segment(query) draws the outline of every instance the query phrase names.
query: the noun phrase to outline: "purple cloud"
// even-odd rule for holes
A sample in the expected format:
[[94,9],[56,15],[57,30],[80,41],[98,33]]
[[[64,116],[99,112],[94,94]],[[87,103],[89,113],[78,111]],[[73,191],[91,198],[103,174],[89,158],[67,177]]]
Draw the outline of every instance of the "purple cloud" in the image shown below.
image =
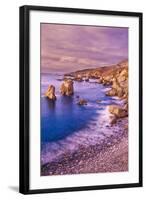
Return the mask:
[[128,28],[109,27],[87,26],[72,25],[50,24],[41,24],[41,71],[69,71],[93,67],[103,66],[107,65],[114,64],[128,58]]

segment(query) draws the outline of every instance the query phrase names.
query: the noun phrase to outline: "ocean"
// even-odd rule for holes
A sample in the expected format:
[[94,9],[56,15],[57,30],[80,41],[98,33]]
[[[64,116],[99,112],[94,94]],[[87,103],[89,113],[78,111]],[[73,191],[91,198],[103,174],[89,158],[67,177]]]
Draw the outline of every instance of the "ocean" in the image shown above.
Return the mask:
[[[113,132],[109,124],[109,120],[108,105],[113,104],[120,104],[120,100],[117,100],[117,98],[111,97],[105,95],[105,91],[109,88],[97,83],[94,79],[87,82],[83,81],[79,82],[74,81],[74,96],[62,96],[60,93],[60,87],[62,82],[63,74],[59,73],[49,73],[43,74],[42,72],[41,77],[41,164],[43,164],[59,159],[64,153],[69,152],[71,153],[79,148],[79,146],[84,145],[84,146],[93,145],[103,140],[106,135],[113,134]],[[52,101],[45,97],[44,94],[50,84],[55,86],[55,92],[57,99],[56,101]],[[88,101],[87,105],[79,106],[77,103],[79,99],[84,99]]]

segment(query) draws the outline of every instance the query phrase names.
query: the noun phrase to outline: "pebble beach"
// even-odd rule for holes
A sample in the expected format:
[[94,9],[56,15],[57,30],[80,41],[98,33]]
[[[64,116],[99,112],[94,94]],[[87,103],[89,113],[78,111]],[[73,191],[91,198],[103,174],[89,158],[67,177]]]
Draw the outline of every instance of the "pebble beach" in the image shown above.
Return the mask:
[[119,126],[117,133],[108,137],[103,141],[102,140],[100,144],[90,146],[87,148],[83,147],[85,146],[79,146],[81,147],[77,151],[72,154],[68,153],[69,154],[64,154],[60,160],[43,165],[41,169],[41,175],[45,176],[46,175],[54,175],[69,174],[90,173],[118,172],[127,171],[128,171],[128,130],[126,126],[122,128],[121,129],[121,125],[129,123],[127,119],[123,119],[118,122],[117,123],[115,129]]

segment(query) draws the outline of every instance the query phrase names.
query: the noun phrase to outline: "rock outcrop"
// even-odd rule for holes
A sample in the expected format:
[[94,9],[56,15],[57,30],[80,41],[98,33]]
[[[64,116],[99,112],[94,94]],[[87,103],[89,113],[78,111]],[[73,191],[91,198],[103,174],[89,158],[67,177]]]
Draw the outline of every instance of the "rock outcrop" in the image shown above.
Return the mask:
[[110,124],[113,125],[117,122],[117,117],[114,115],[113,114],[110,118]]
[[106,95],[113,96],[117,96],[121,98],[128,98],[128,61],[126,60],[122,62],[121,62],[116,65],[101,67],[93,69],[87,69],[74,72],[71,73],[67,75],[69,75],[72,77],[74,77],[74,80],[82,81],[83,79],[88,81],[88,79],[96,79],[97,81],[97,83],[102,83],[100,84],[111,86],[111,88],[106,94]]
[[126,117],[128,114],[126,109],[124,109],[117,105],[110,105],[109,108],[109,112],[113,115],[117,117],[115,118],[119,118]]
[[76,75],[74,78],[74,80],[80,82],[84,80],[82,78],[81,75]]
[[[116,96],[125,101],[122,108],[116,105],[110,105],[109,108],[109,112],[112,114],[110,123],[112,124],[116,123],[117,119],[128,116],[128,59],[117,64],[109,66],[99,67],[98,67],[94,69],[86,69],[70,73],[66,75],[73,77],[74,80],[78,80],[79,81],[83,80],[87,81],[90,79],[96,79],[96,83],[100,83],[106,86],[107,84],[109,87],[111,89],[106,92],[107,97],[108,96]],[[80,105],[84,105],[84,101],[81,100],[77,103]]]
[[45,94],[45,96],[49,98],[51,100],[56,100],[55,91],[55,87],[53,85],[49,85],[47,90]]
[[121,68],[120,72],[119,69],[112,80],[112,86],[111,90],[110,90],[105,94],[111,96],[116,96],[126,98],[128,98],[128,66],[125,68],[126,67],[122,68]]
[[73,86],[73,81],[70,79],[65,79],[60,88],[60,91],[62,95],[70,96],[73,95],[74,91]]
[[77,104],[80,105],[87,105],[87,101],[84,99],[80,99]]

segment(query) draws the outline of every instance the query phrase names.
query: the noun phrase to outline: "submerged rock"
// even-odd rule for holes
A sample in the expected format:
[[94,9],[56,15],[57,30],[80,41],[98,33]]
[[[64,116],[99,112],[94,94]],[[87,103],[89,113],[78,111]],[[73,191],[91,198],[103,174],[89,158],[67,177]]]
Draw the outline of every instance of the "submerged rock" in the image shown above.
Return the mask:
[[116,96],[121,97],[125,94],[124,93],[122,86],[120,84],[119,80],[116,78],[115,77],[112,85],[112,90],[113,88],[116,92]]
[[84,99],[80,99],[77,104],[80,105],[87,105],[87,101]]
[[70,79],[65,79],[60,88],[60,91],[62,95],[70,96],[73,95],[74,91],[73,86],[73,81]]
[[51,100],[56,100],[55,91],[55,87],[53,85],[49,85],[47,90],[45,94],[45,96],[49,98]]

